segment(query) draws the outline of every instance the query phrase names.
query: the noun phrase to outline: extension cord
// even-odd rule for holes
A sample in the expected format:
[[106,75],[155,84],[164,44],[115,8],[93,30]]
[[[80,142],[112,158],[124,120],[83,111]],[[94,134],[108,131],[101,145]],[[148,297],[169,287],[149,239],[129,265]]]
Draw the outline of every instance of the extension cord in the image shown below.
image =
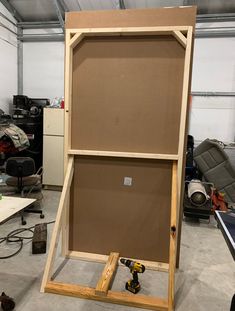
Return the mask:
[[32,242],[32,254],[41,254],[46,253],[47,243],[47,223],[41,223],[43,224],[39,224],[35,225],[35,227]]

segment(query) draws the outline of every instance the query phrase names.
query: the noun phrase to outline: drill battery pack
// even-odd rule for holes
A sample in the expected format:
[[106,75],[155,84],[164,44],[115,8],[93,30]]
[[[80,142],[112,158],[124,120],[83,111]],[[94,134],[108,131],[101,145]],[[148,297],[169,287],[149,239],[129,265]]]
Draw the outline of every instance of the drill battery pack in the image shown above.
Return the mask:
[[32,254],[41,254],[46,253],[47,241],[47,224],[45,223],[41,223],[43,224],[39,224],[35,225],[34,233],[32,243]]
[[130,281],[126,282],[125,289],[129,291],[134,294],[136,294],[140,291],[141,287],[139,282],[137,283],[132,280],[128,280]]

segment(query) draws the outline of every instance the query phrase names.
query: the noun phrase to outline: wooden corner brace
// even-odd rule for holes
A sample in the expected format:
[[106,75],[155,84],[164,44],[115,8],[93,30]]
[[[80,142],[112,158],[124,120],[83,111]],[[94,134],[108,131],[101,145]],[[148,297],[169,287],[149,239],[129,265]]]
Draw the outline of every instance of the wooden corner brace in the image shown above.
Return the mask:
[[178,42],[185,48],[186,48],[187,43],[187,39],[183,34],[182,32],[178,30],[174,30],[173,33],[173,35]]
[[82,40],[84,36],[80,33],[76,33],[70,40],[69,45],[72,50],[80,41],[82,41]]

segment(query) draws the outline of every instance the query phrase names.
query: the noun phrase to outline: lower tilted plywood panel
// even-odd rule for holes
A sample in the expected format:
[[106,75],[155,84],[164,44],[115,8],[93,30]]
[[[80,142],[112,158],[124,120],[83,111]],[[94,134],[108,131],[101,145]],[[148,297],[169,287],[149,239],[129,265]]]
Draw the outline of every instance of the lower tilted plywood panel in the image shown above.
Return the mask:
[[129,294],[124,292],[120,292],[108,291],[107,296],[99,296],[95,294],[95,289],[78,285],[61,283],[55,282],[48,282],[45,288],[45,292],[76,297],[87,299],[90,299],[107,302],[118,304],[122,304],[130,306],[138,307],[153,310],[157,310],[162,311],[168,310],[168,305],[167,300],[159,298],[145,296],[143,295],[137,295]]
[[170,217],[171,195],[171,181],[172,161],[155,160],[121,159],[75,156],[75,167],[73,183],[71,189],[70,222],[69,250],[76,251],[103,254],[107,255],[114,249],[124,257],[136,258],[150,261],[165,262],[169,262],[169,237]]

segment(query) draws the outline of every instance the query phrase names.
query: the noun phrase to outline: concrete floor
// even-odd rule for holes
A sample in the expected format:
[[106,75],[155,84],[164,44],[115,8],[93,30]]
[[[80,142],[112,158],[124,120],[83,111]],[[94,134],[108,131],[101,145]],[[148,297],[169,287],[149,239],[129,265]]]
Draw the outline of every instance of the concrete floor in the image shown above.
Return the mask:
[[[210,224],[202,223],[183,222],[182,235],[181,258],[180,268],[176,275],[176,311],[229,311],[231,299],[235,289],[235,265],[220,231],[216,228],[216,222],[212,219]],[[31,255],[31,242],[25,244],[21,253],[14,257],[6,260],[0,260],[0,289],[15,299],[17,311],[49,311],[53,310],[62,311],[119,310],[143,310],[134,308],[74,298],[50,294],[43,294],[39,292],[42,275],[47,255]],[[56,279],[61,281],[94,286],[103,268],[101,264],[90,263],[70,260],[66,263],[61,272],[57,275]],[[156,295],[162,297],[166,296],[167,277],[165,273],[146,271],[141,277],[142,293]],[[45,221],[54,221],[59,200],[60,193],[53,191],[44,191],[44,203]],[[124,283],[130,276],[127,268],[119,267],[113,286],[114,290],[123,290]],[[14,229],[21,227],[19,216],[0,226],[0,238]],[[27,218],[27,227],[42,222],[38,215],[30,214]],[[0,257],[12,251],[16,247],[11,245],[0,245]],[[49,242],[53,225],[49,225]],[[60,264],[64,261],[58,256],[56,263]]]

